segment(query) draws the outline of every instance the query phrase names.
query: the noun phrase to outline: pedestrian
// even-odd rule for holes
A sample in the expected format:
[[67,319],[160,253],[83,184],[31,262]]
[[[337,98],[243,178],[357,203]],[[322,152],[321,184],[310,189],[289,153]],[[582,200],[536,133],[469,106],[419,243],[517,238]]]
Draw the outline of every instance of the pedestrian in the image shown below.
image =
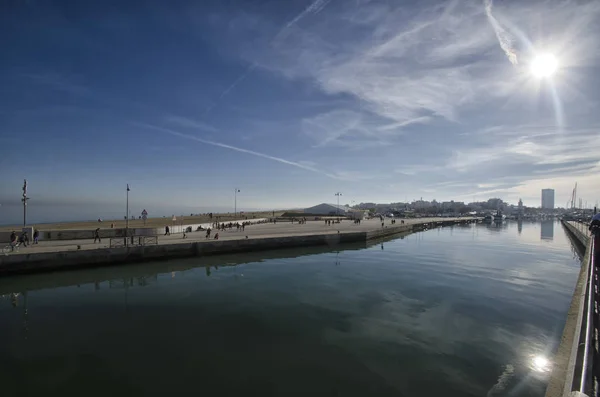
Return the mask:
[[593,239],[594,237],[594,243],[595,253],[596,253],[600,252],[600,213],[596,213],[593,217],[590,223],[589,230],[591,233]]
[[219,233],[216,233],[214,237],[215,240],[218,240],[219,238]]
[[206,239],[209,239],[210,237],[211,232],[211,228],[208,228],[206,234]]
[[100,228],[97,228],[94,233],[94,242],[95,244],[97,239],[101,244],[101,239],[99,234]]
[[14,249],[17,244],[17,236],[15,232],[16,231],[12,231],[12,232],[10,235],[10,241],[11,251],[14,251]]
[[166,226],[165,227],[165,234],[163,235],[167,236],[170,236],[170,229],[168,225]]
[[39,235],[39,231],[36,229],[34,230],[33,239],[33,244],[38,244]]
[[26,248],[28,246],[29,238],[26,231],[23,231],[23,232],[19,238],[19,243],[23,244]]

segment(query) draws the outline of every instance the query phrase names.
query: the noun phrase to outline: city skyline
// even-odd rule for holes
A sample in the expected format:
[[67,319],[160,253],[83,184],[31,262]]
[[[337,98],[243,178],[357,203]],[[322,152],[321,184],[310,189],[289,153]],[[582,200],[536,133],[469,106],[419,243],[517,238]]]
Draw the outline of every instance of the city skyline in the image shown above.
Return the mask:
[[[205,210],[235,211],[234,187],[241,189],[236,201],[239,210],[307,207],[323,202],[335,202],[334,192],[342,192],[347,202],[393,202],[423,198],[469,202],[496,197],[515,204],[522,197],[525,206],[538,207],[540,190],[549,186],[556,190],[555,206],[565,205],[577,180],[579,198],[593,204],[600,198],[600,187],[597,183],[600,116],[595,110],[600,95],[600,54],[593,50],[600,44],[600,3],[592,1],[487,2],[432,1],[408,2],[319,0],[203,2],[184,1],[175,6],[161,1],[107,3],[92,0],[84,2],[11,2],[0,5],[0,29],[5,40],[0,76],[0,129],[3,140],[0,151],[4,172],[0,197],[0,223],[13,223],[22,217],[20,189],[24,178],[29,182],[30,211],[65,218],[78,214],[86,219],[125,212],[125,185],[131,184],[130,207],[156,214],[201,212]],[[557,71],[552,75],[537,62],[546,53],[555,54]],[[512,43],[499,42],[498,25]]]
[[[363,208],[375,206],[386,206],[393,207],[399,205],[407,205],[413,209],[435,207],[441,208],[442,212],[466,206],[471,210],[481,204],[499,201],[504,205],[514,208],[522,208],[545,209],[544,205],[524,205],[520,198],[517,203],[505,201],[498,197],[491,197],[486,200],[476,201],[458,201],[452,200],[444,201],[433,199],[422,198],[406,201],[379,202],[356,202],[352,200],[345,202],[340,200],[340,207],[358,207]],[[71,210],[66,215],[56,215],[55,211],[47,212],[46,207],[31,206],[28,196],[28,224],[80,221],[92,221],[98,218],[121,220],[125,212],[111,207],[96,206],[92,208]],[[150,207],[150,217],[159,217],[184,216],[211,212],[218,213],[232,213],[236,210],[235,201],[233,209],[226,205],[182,207],[172,206],[165,210]],[[23,218],[23,206],[22,198],[19,207],[15,205],[9,206],[10,216],[0,218],[0,225],[19,224]],[[261,211],[299,210],[306,208],[301,206],[282,206],[267,208],[238,208],[238,213]],[[148,213],[146,209],[136,205],[129,208],[129,218],[137,219]],[[69,207],[69,203],[53,203],[52,209]],[[585,201],[586,207],[575,205],[576,209],[593,209],[596,204],[589,204]],[[568,207],[554,206],[552,201],[552,206],[546,209],[568,209]],[[336,207],[335,199],[322,202]],[[554,189],[542,189],[549,192],[553,193]],[[496,210],[496,203],[491,206]],[[338,197],[344,196],[340,191]],[[237,188],[235,193],[242,192]],[[129,192],[129,184],[125,190]],[[312,203],[311,206],[316,205],[321,203]],[[3,206],[0,202],[0,211]]]

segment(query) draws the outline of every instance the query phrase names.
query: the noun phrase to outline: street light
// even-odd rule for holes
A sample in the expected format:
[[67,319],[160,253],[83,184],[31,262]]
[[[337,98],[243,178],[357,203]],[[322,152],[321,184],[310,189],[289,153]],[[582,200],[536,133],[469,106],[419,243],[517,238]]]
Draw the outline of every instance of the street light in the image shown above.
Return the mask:
[[234,218],[237,217],[237,193],[241,191],[237,188],[235,188],[234,191],[234,198],[235,196],[234,203]]
[[125,244],[127,247],[128,230],[129,218],[129,214],[128,197],[130,189],[129,184],[127,184],[126,193],[126,223],[125,240]]
[[22,187],[23,192],[21,201],[23,202],[23,225],[25,228],[26,224],[26,220],[27,204],[27,200],[29,200],[29,198],[27,198],[27,182],[25,178],[24,182],[23,189]]
[[342,193],[338,192],[334,194],[336,195],[334,196],[337,196],[337,215],[339,219],[339,199],[341,195],[342,197]]

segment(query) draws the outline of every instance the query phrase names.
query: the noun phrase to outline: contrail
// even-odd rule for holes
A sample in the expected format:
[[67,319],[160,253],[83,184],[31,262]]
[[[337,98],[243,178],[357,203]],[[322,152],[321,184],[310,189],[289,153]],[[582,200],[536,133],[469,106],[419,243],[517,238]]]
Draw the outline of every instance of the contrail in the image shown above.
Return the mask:
[[312,3],[300,13],[286,24],[282,29],[280,33],[285,30],[297,23],[307,15],[312,13],[313,14],[317,14],[328,4],[330,0],[316,0]]
[[497,20],[492,14],[493,0],[483,0],[487,17],[491,24],[494,31],[499,42],[500,46],[505,53],[510,62],[514,65],[518,64],[517,55],[513,47],[514,40],[511,34],[504,29]]
[[262,153],[225,144],[200,138],[195,136],[182,133],[173,130],[139,122],[132,122],[133,125],[140,127],[159,131],[179,137],[196,141],[202,143],[235,151],[252,155],[285,164],[316,173],[335,179],[340,179],[339,177],[333,174],[327,173],[313,167],[281,158],[272,156]]
[[[274,37],[271,41],[270,45],[274,44],[281,39],[286,30],[287,30],[304,18],[309,14],[317,14],[332,0],[316,0],[292,19],[286,23]],[[204,116],[209,112],[219,103],[221,99],[225,97],[255,69],[257,65],[256,62],[251,65],[226,88],[218,97],[212,105],[211,105],[204,111],[203,116]]]
[[219,103],[222,98],[226,96],[240,83],[257,67],[256,61],[244,71],[230,86],[225,89],[211,105],[207,107],[202,116],[203,118],[209,112]]

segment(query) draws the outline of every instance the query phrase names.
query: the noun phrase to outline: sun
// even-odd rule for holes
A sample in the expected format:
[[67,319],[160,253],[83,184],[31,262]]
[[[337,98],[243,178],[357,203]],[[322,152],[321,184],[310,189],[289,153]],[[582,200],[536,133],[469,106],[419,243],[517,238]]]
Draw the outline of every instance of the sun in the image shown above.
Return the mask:
[[534,58],[530,66],[532,74],[536,77],[541,79],[550,77],[555,73],[558,68],[558,62],[556,58],[553,54],[548,53],[538,55]]

